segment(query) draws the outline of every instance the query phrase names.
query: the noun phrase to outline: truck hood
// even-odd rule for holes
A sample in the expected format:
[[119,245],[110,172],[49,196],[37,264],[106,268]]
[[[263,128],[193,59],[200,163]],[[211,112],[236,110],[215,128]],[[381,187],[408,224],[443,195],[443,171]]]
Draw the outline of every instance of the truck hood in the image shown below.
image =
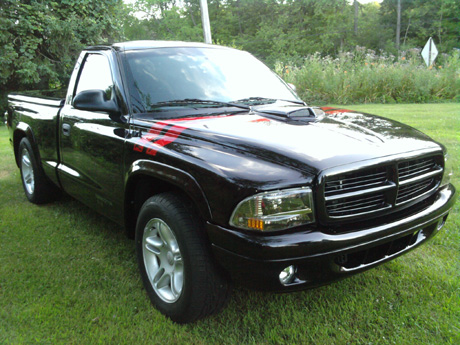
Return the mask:
[[418,150],[441,148],[438,144],[421,132],[404,124],[377,116],[340,109],[322,108],[327,114],[309,122],[290,122],[282,118],[274,118],[262,113],[255,112],[239,114],[176,119],[155,123],[149,132],[163,130],[164,125],[172,126],[167,134],[176,138],[180,136],[184,144],[189,140],[195,142],[203,140],[218,146],[226,146],[245,156],[249,155],[278,164],[313,173],[340,165]]

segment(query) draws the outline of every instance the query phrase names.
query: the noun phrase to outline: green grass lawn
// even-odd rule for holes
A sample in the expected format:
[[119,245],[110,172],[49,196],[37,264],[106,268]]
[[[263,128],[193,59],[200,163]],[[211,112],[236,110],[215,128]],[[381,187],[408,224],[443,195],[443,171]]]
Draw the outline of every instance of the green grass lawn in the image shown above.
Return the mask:
[[[190,325],[179,326],[164,317],[151,306],[141,284],[135,260],[134,242],[124,237],[123,229],[98,215],[81,204],[67,197],[50,205],[37,206],[28,202],[22,190],[19,172],[14,163],[6,128],[1,126],[0,134],[0,344],[145,344],[149,343],[242,344],[460,344],[460,238],[459,201],[451,213],[445,228],[434,240],[414,251],[380,267],[326,287],[290,294],[280,294],[256,292],[236,287],[228,306],[220,314]],[[455,184],[459,188],[460,126],[460,104],[424,104],[420,105],[363,105],[345,107],[389,117],[414,126],[447,146],[456,166]]]

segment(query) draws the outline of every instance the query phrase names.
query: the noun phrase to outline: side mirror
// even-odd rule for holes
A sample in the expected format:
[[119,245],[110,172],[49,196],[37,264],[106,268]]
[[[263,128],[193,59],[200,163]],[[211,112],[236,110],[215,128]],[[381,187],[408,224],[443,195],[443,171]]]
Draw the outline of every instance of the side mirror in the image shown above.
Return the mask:
[[101,90],[86,90],[77,94],[73,100],[73,104],[74,108],[81,110],[90,111],[99,111],[108,113],[111,119],[117,122],[122,122],[120,117],[121,113],[119,108],[115,101],[111,99],[107,100],[105,91]]

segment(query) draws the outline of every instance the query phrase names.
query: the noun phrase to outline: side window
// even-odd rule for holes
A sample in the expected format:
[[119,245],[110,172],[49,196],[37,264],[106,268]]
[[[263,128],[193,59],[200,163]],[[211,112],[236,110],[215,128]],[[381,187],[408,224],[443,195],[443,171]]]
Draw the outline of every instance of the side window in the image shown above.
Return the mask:
[[109,62],[105,56],[98,54],[89,54],[86,58],[79,78],[76,90],[75,95],[83,91],[88,90],[92,90],[96,89],[105,90],[107,94],[107,99],[111,99],[111,93],[113,88],[113,84]]

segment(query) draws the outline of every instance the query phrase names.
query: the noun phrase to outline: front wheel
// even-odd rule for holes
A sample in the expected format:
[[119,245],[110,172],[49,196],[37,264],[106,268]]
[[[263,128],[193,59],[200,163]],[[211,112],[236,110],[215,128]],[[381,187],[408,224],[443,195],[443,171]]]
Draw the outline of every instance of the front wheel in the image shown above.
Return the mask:
[[187,199],[172,193],[163,193],[150,198],[145,202],[140,211],[136,228],[136,248],[139,267],[144,286],[152,302],[158,310],[178,323],[189,323],[219,311],[224,305],[229,295],[229,284],[222,271],[216,266],[204,234],[200,219]]

